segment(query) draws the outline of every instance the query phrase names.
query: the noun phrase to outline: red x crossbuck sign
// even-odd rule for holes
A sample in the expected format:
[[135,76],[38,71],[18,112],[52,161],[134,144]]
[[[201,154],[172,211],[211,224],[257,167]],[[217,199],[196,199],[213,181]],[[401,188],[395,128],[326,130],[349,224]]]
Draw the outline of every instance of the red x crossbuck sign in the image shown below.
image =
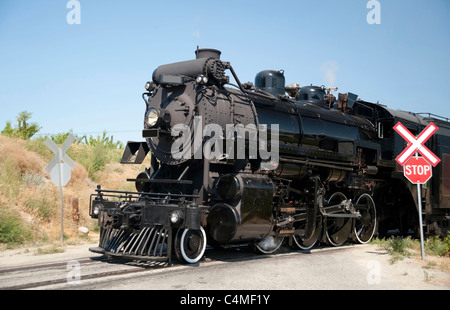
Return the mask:
[[399,122],[394,126],[394,130],[398,133],[409,143],[406,149],[402,153],[397,156],[396,160],[402,167],[416,152],[420,153],[434,168],[441,160],[427,148],[424,144],[439,128],[432,122],[421,132],[417,138],[402,124]]

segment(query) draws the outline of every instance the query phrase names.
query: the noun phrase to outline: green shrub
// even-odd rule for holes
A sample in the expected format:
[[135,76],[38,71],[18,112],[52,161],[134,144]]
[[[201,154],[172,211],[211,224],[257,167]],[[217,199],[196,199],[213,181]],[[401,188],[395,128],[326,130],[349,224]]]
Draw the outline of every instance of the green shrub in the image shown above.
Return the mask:
[[392,237],[390,238],[388,243],[388,247],[391,252],[393,252],[408,256],[408,249],[414,247],[414,242],[409,236],[405,238],[403,237]]
[[[406,237],[393,237],[393,236],[388,239],[382,239],[374,238],[371,242],[372,244],[376,244],[378,245],[392,255],[391,263],[392,262],[403,259],[405,257],[410,257],[413,252],[421,252],[420,240],[416,239],[412,239],[410,236]],[[428,236],[424,242],[424,246],[426,254],[430,255],[439,256],[445,256],[450,250],[450,235],[444,238],[437,236]]]
[[95,173],[103,169],[105,165],[114,162],[119,162],[122,154],[122,150],[113,148],[108,148],[101,145],[82,145],[80,144],[77,146],[69,149],[67,153],[73,160],[81,164],[86,170],[89,176],[92,180],[96,181],[96,177]]
[[23,180],[23,181],[27,187],[33,186],[37,186],[42,188],[45,186],[45,182],[43,177],[41,175],[33,173],[25,173],[22,178]]
[[81,164],[86,170],[90,179],[95,179],[95,172],[102,170],[105,165],[109,163],[108,150],[100,146],[81,146],[79,147],[70,149],[67,153],[73,160]]
[[43,220],[48,221],[52,218],[57,214],[57,205],[50,192],[46,192],[41,195],[28,197],[25,203],[25,207],[39,218]]
[[47,137],[39,137],[25,142],[25,148],[29,151],[37,153],[38,155],[42,157],[44,161],[48,162],[52,159],[55,154],[45,145],[45,141]]
[[[51,140],[60,146],[65,142],[70,134],[74,135],[73,134],[71,129],[70,131],[69,131],[65,133],[60,133],[51,135],[50,138]],[[79,138],[77,137],[75,137],[75,142],[79,142]]]
[[448,235],[446,238],[442,239],[438,236],[430,236],[424,241],[425,252],[432,255],[441,256],[445,256],[448,251],[449,251],[450,245],[450,240]]
[[36,255],[43,255],[59,253],[64,253],[65,249],[61,247],[56,245],[51,245],[50,247],[44,248],[39,247],[36,251]]
[[80,140],[85,144],[89,146],[97,146],[105,148],[113,149],[117,149],[118,148],[123,149],[124,147],[122,142],[118,141],[114,142],[114,140],[113,136],[107,136],[107,132],[105,131],[104,130],[102,136],[98,135],[95,139],[92,135],[88,139],[86,135],[80,138]]
[[[75,141],[67,151],[67,155],[77,162],[84,166],[88,174],[89,178],[95,180],[95,173],[103,169],[105,165],[111,162],[119,162],[122,155],[123,144],[119,141],[114,142],[113,136],[108,136],[105,130],[101,136],[99,135],[95,138],[91,136],[88,139],[86,136],[80,137],[76,137]],[[54,154],[45,144],[45,141],[49,136],[44,136],[28,141],[25,147],[29,150],[37,153],[47,161],[50,161]],[[68,132],[51,135],[50,138],[58,145],[62,145],[69,135],[72,134],[72,130]]]
[[28,121],[31,117],[32,113],[26,111],[20,112],[16,119],[19,124],[14,128],[12,127],[11,122],[7,122],[5,128],[0,133],[12,137],[17,137],[26,140],[30,139],[31,137],[39,131],[41,127],[35,123],[28,123]]
[[17,162],[14,157],[14,154],[10,154],[6,153],[7,154],[2,154],[2,157],[0,161],[0,193],[7,197],[9,199],[15,199],[19,194],[22,177],[20,172],[20,168]]
[[18,216],[12,214],[12,212],[5,211],[2,206],[2,211],[0,214],[0,243],[4,243],[8,244],[8,247],[16,245],[20,245],[26,241],[31,240],[32,236],[31,229],[24,225]]
[[383,249],[387,251],[391,256],[390,261],[392,264],[399,260],[403,260],[406,257],[410,257],[411,255],[409,249],[416,248],[415,242],[409,237],[405,237],[407,238],[397,236],[397,237],[392,236],[388,239],[380,239],[376,238],[371,241],[372,244],[377,244]]

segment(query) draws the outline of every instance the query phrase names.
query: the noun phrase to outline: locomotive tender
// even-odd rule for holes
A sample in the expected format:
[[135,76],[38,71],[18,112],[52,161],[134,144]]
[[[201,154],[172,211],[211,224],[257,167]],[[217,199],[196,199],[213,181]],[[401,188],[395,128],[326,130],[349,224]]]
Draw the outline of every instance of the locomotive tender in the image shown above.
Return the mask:
[[[196,59],[158,66],[143,95],[146,106],[143,134],[146,142],[128,142],[121,163],[142,163],[147,154],[151,152],[151,165],[134,179],[127,179],[136,184],[136,192],[103,190],[99,185],[95,194],[91,195],[90,216],[97,219],[101,230],[99,246],[90,250],[108,255],[140,260],[170,261],[173,253],[181,262],[196,263],[202,258],[207,244],[214,247],[238,244],[251,244],[261,253],[275,253],[284,242],[302,249],[309,249],[321,241],[339,247],[350,238],[359,243],[367,243],[377,234],[384,234],[390,229],[398,229],[403,233],[418,229],[417,188],[404,178],[401,168],[394,159],[405,147],[405,141],[392,129],[399,120],[414,134],[420,133],[432,120],[440,129],[425,145],[443,161],[433,171],[433,179],[422,187],[424,228],[427,234],[448,234],[450,214],[450,120],[428,114],[418,114],[390,109],[380,104],[361,100],[353,93],[339,94],[337,99],[324,87],[311,86],[301,87],[294,83],[286,86],[283,71],[266,70],[256,74],[255,83],[241,83],[231,64],[220,59],[220,50],[196,48]],[[230,72],[237,84],[232,84],[225,71]]]

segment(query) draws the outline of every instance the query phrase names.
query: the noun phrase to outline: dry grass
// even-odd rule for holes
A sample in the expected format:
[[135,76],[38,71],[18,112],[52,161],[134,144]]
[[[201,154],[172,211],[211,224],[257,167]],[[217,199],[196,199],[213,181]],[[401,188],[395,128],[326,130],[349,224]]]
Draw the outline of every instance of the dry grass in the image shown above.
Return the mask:
[[[48,242],[56,240],[60,237],[60,207],[59,188],[51,182],[50,175],[44,170],[51,158],[40,142],[33,143],[0,135],[0,208],[4,211],[8,211],[8,215],[20,221],[26,231],[31,233],[30,242]],[[79,239],[78,227],[85,226],[92,230],[96,229],[96,222],[89,217],[89,202],[90,196],[95,190],[98,183],[105,189],[134,190],[134,184],[126,182],[126,178],[134,178],[146,165],[122,165],[116,162],[106,163],[101,170],[88,172],[83,165],[77,162],[77,166],[71,173],[71,178],[69,182],[63,189],[64,234],[67,241]],[[72,154],[81,154],[86,151],[79,145],[73,145]],[[78,200],[78,216],[73,211],[73,200]],[[114,150],[114,154],[109,156],[117,159],[118,150]],[[88,176],[92,173],[94,181]],[[1,240],[1,222],[0,224],[0,244]]]
[[434,269],[442,271],[450,275],[450,258],[449,253],[442,255],[442,248],[445,248],[448,244],[447,238],[443,240],[437,237],[429,236],[425,241],[424,245],[425,251],[425,261],[422,260],[422,255],[421,251],[420,240],[414,239],[410,237],[393,237],[386,239],[380,239],[376,238],[370,242],[373,244],[377,244],[379,248],[387,251],[391,255],[390,262],[393,264],[406,258],[411,258],[418,262],[424,270],[429,269]]

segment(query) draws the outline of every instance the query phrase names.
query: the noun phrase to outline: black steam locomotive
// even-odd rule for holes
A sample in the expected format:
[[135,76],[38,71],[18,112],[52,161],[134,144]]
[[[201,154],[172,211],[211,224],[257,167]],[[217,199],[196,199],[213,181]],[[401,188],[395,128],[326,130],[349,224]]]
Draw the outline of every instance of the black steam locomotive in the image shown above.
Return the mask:
[[[429,234],[448,234],[450,214],[450,120],[434,115],[395,111],[380,104],[361,100],[353,93],[338,94],[338,98],[331,94],[332,89],[314,86],[301,87],[294,83],[286,86],[283,71],[267,70],[256,74],[255,83],[241,83],[230,63],[220,60],[220,51],[212,49],[196,49],[196,59],[159,66],[153,73],[152,81],[146,84],[143,96],[146,106],[143,135],[147,142],[128,142],[121,163],[142,163],[147,154],[151,152],[151,166],[133,179],[127,179],[136,185],[136,192],[103,190],[99,185],[95,194],[91,195],[90,216],[97,219],[101,229],[99,247],[90,250],[129,259],[162,261],[171,259],[173,252],[181,262],[196,263],[203,257],[207,243],[212,247],[251,243],[260,253],[275,253],[283,243],[307,250],[322,241],[337,247],[352,239],[358,243],[367,243],[377,234],[384,234],[393,228],[405,233],[418,230],[417,188],[407,181],[395,159],[405,147],[404,139],[392,129],[399,121],[414,134],[419,134],[432,120],[440,129],[425,145],[443,161],[433,169],[433,179],[421,188],[424,230]],[[226,71],[230,72],[236,83],[231,83]]]

